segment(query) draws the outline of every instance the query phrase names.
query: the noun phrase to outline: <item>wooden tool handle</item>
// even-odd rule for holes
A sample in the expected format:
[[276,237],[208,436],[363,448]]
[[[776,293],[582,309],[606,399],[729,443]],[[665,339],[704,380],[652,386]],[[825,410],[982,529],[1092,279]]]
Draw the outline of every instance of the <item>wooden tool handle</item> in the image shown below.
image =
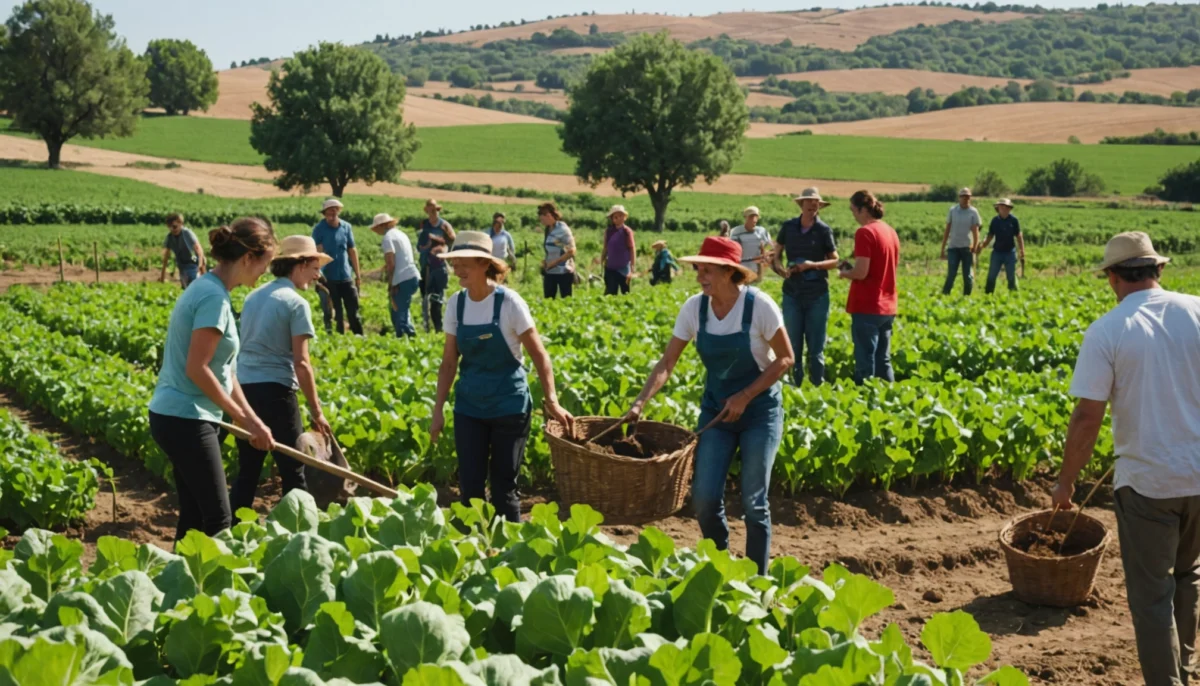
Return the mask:
[[[399,493],[395,490],[345,468],[317,459],[291,447],[274,442],[271,449],[294,459],[306,465],[353,482],[377,493],[392,498],[398,497]],[[249,432],[237,426],[223,422],[217,422],[220,426],[238,438],[249,441],[251,436]]]

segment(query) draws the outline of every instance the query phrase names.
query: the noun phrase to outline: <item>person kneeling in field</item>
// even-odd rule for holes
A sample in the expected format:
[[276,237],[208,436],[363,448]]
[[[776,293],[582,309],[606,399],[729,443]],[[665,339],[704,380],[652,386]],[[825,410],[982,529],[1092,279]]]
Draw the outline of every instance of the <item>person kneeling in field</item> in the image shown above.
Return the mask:
[[443,408],[455,377],[454,432],[457,453],[461,500],[468,505],[473,498],[483,499],[490,481],[491,501],[499,515],[512,522],[520,521],[520,505],[517,481],[530,431],[532,401],[521,349],[529,353],[543,388],[545,416],[561,422],[573,436],[573,417],[558,404],[550,359],[538,335],[529,308],[519,294],[501,285],[509,268],[503,259],[493,256],[491,238],[483,232],[465,231],[458,234],[454,248],[441,256],[452,265],[464,289],[448,300],[444,325],[445,339],[430,433],[432,442],[436,442],[445,426]]
[[757,273],[743,262],[741,246],[729,238],[707,237],[698,256],[679,258],[694,265],[702,292],[688,299],[679,312],[672,338],[622,423],[639,421],[646,404],[662,389],[689,341],[693,339],[707,373],[698,426],[713,425],[700,436],[696,452],[692,500],[703,535],[716,543],[718,549],[727,550],[729,534],[724,505],[725,484],[735,455],[741,452],[741,495],[747,533],[746,557],[754,561],[760,574],[766,574],[770,555],[771,527],[768,494],[771,471],[782,436],[781,378],[793,364],[793,352],[780,309],[766,293],[746,285],[754,281]]
[[665,240],[660,240],[653,243],[654,256],[651,271],[650,285],[656,285],[661,283],[670,284],[673,279],[674,272],[680,270],[680,266],[669,251]]
[[1069,393],[1078,399],[1068,427],[1061,474],[1053,494],[1053,505],[1070,510],[1075,480],[1092,456],[1109,401],[1112,405],[1113,449],[1117,457],[1113,487],[1119,540],[1128,599],[1143,676],[1148,686],[1177,686],[1187,683],[1200,617],[1200,298],[1165,290],[1158,284],[1167,258],[1157,254],[1145,232],[1117,234],[1107,245],[1100,267],[1119,304],[1088,327],[1082,342]]
[[[309,356],[309,342],[316,334],[308,301],[298,292],[308,289],[332,258],[318,251],[311,237],[297,236],[284,237],[270,267],[275,280],[256,289],[246,297],[241,317],[242,346],[238,356],[239,381],[247,403],[268,427],[277,443],[295,448],[304,428],[297,396],[297,388],[306,396],[313,427],[326,436],[332,436],[332,429],[323,414],[316,387],[315,372]],[[238,442],[239,470],[231,498],[231,509],[252,508],[266,452],[239,438]],[[304,465],[275,451],[273,457],[282,482],[283,495],[295,489],[306,490]]]
[[166,220],[169,232],[165,239],[160,282],[165,282],[168,262],[173,253],[181,285],[185,289],[206,271],[206,263],[205,254],[195,234],[184,225],[183,215],[179,213],[171,213]]

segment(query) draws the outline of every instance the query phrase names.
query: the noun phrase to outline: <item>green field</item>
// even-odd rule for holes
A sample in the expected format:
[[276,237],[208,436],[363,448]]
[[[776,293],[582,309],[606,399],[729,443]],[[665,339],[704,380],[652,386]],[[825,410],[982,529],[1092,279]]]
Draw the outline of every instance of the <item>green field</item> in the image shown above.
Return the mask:
[[[981,169],[996,170],[1010,186],[1019,187],[1030,169],[1065,156],[1078,161],[1090,172],[1100,175],[1109,190],[1122,195],[1136,195],[1155,182],[1167,169],[1193,161],[1199,153],[1185,146],[1117,146],[913,140],[838,136],[787,136],[771,139],[747,139],[745,157],[735,166],[734,173],[785,177],[903,183],[971,183]],[[504,125],[426,128],[419,130],[421,145],[412,165],[413,170],[572,174],[574,161],[561,152],[555,128],[544,124]],[[156,116],[143,118],[135,135],[127,139],[71,140],[75,144],[173,159],[258,165],[263,159],[249,145],[249,121]],[[9,121],[0,118],[0,132],[6,132]]]

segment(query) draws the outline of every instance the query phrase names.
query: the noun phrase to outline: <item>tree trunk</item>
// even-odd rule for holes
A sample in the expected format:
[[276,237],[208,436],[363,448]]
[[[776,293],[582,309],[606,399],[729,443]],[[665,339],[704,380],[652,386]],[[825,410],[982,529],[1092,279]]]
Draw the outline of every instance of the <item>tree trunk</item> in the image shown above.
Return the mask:
[[649,194],[655,214],[653,230],[657,232],[662,232],[664,228],[666,209],[671,200],[670,194],[670,190],[660,190],[650,190]]
[[46,141],[49,154],[48,167],[52,169],[61,169],[61,150],[64,142],[59,141],[50,141]]
[[343,197],[344,190],[347,184],[345,182],[331,181],[331,185],[332,197],[339,198]]

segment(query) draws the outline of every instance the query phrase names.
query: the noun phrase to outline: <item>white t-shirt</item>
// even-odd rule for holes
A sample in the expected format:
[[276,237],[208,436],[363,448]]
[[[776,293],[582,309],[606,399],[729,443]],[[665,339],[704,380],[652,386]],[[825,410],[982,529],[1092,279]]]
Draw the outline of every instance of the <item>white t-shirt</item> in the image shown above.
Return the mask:
[[771,247],[772,243],[769,235],[765,228],[757,226],[751,231],[743,225],[733,229],[729,237],[741,245],[742,251],[741,263],[745,264],[756,259]]
[[1087,329],[1080,351],[1070,389],[1072,397],[1111,402],[1114,451],[1118,457],[1113,488],[1128,486],[1147,498],[1162,499],[1200,495],[1200,298],[1161,289],[1151,289],[1132,293]]
[[[533,328],[534,324],[529,307],[517,292],[509,288],[505,288],[505,295],[500,314],[500,327],[505,340],[515,359],[523,361],[519,336]],[[477,302],[467,298],[464,310],[464,325],[489,324],[492,320],[494,308],[495,290],[481,301]],[[458,300],[465,296],[465,291],[460,291],[450,297],[446,305],[443,330],[446,334],[457,336],[458,322],[457,314]]]
[[414,262],[412,246],[409,237],[397,228],[393,227],[384,234],[382,241],[382,250],[384,254],[395,254],[395,264],[390,285],[394,285],[419,277],[419,272]]
[[[769,342],[784,325],[781,310],[769,295],[755,289],[755,300],[750,333],[751,351],[761,372],[776,358]],[[740,295],[730,312],[722,319],[718,319],[713,312],[710,299],[705,332],[714,335],[730,335],[741,331],[746,289],[743,285]],[[699,329],[700,304],[702,295],[698,294],[691,297],[684,303],[677,317],[673,332],[674,336],[687,342],[696,339]]]

